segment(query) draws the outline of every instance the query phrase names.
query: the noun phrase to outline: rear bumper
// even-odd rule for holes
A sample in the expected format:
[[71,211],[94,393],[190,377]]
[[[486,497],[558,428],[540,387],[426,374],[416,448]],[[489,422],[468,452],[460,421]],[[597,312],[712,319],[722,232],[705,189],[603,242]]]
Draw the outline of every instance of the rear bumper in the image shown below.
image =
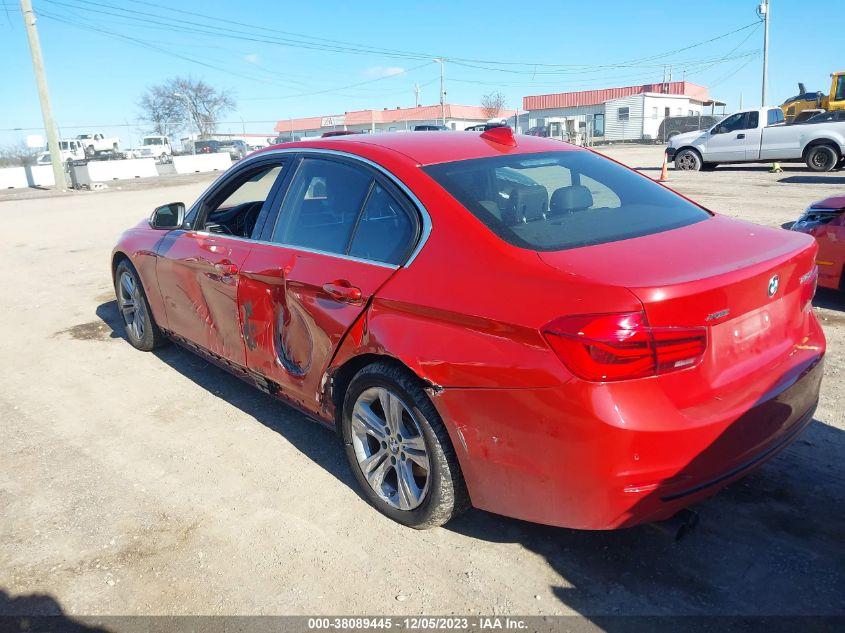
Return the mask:
[[534,522],[580,529],[613,529],[668,518],[687,505],[708,497],[784,449],[811,421],[818,399],[823,367],[823,340],[818,352],[809,352],[765,387],[749,386],[754,399],[750,406],[698,425],[692,411],[679,412],[675,419],[654,421],[655,411],[665,411],[647,385],[635,391],[614,393],[615,385],[579,385],[576,393],[572,384],[550,389],[446,389],[434,399],[456,446],[473,505],[485,510]]

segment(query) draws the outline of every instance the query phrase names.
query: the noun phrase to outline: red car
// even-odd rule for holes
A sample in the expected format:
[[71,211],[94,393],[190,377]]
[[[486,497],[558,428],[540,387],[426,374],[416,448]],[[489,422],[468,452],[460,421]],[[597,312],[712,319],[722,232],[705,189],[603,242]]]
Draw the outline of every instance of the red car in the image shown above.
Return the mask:
[[816,262],[819,271],[818,282],[820,286],[845,291],[845,196],[835,196],[813,203],[792,227],[792,230],[799,231],[811,235],[816,239],[819,249]]
[[378,511],[417,529],[441,524],[470,506],[535,522],[586,529],[611,529],[669,517],[749,471],[787,445],[810,423],[818,398],[826,340],[811,308],[816,279],[816,244],[807,236],[719,217],[630,169],[590,151],[536,137],[516,136],[505,126],[480,133],[435,132],[347,136],[275,146],[246,158],[219,178],[187,211],[182,203],[166,204],[121,237],[111,259],[118,302],[131,344],[144,351],[173,339],[338,431],[360,488]]

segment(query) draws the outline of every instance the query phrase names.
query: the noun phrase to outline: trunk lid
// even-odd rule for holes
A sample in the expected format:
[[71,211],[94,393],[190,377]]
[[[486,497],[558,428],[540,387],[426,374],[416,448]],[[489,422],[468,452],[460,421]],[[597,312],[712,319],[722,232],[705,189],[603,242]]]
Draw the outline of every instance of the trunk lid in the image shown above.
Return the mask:
[[[643,304],[651,326],[692,326],[709,325],[734,319],[778,300],[791,299],[799,289],[801,276],[813,269],[814,241],[795,232],[769,228],[718,216],[686,227],[632,239],[561,251],[538,253],[544,262],[566,273],[599,283],[622,286],[634,292]],[[778,276],[775,291],[770,297],[769,285],[774,275]]]
[[678,327],[707,326],[709,343],[705,358],[695,371],[699,386],[686,393],[703,395],[702,387],[724,386],[780,360],[803,341],[807,331],[808,312],[803,308],[811,295],[816,247],[813,239],[795,232],[768,228],[719,216],[681,228],[622,241],[562,251],[538,253],[543,261],[567,274],[627,288],[641,300],[650,327]]

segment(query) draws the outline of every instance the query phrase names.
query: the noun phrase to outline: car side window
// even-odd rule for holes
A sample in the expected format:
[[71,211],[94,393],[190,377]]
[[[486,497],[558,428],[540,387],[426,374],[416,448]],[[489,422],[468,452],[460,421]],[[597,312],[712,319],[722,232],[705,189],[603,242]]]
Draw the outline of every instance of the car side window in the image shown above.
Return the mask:
[[745,113],[738,113],[730,116],[725,119],[719,124],[718,124],[714,130],[717,133],[728,133],[740,129],[744,129],[743,125],[745,118]]
[[375,183],[364,207],[352,240],[349,255],[366,259],[397,265],[404,261],[416,234],[417,224],[407,211],[382,185]]
[[784,121],[784,118],[782,110],[778,108],[774,108],[767,111],[767,125],[775,125],[780,123]]
[[365,171],[342,162],[317,158],[303,158],[289,187],[270,240],[276,243],[339,254],[346,254],[355,225],[373,180],[372,176]]
[[748,113],[744,126],[740,129],[756,129],[759,124],[759,112],[755,111]]
[[283,169],[283,164],[272,163],[258,166],[254,169],[245,170],[228,183],[206,203],[205,213],[198,230],[246,238],[251,238],[260,213]]

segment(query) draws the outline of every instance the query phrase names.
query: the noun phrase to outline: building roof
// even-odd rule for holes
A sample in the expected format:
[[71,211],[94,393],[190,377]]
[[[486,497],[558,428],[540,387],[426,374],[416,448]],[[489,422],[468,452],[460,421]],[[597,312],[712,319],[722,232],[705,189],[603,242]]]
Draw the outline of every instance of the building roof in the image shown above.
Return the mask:
[[[338,115],[330,115],[279,120],[275,127],[275,131],[281,133],[296,131],[318,130],[325,127],[331,127],[347,125],[363,125],[436,120],[441,117],[441,105],[436,105],[376,110],[365,110],[353,111]],[[446,119],[460,119],[484,121],[491,117],[485,116],[484,107],[454,104],[444,104]],[[504,109],[500,113],[499,117],[509,117],[514,115],[514,110]]]
[[529,96],[523,97],[523,109],[528,110],[536,110],[597,105],[604,103],[609,100],[645,93],[656,93],[685,96],[701,102],[709,99],[708,88],[685,81],[670,82],[602,89]]

